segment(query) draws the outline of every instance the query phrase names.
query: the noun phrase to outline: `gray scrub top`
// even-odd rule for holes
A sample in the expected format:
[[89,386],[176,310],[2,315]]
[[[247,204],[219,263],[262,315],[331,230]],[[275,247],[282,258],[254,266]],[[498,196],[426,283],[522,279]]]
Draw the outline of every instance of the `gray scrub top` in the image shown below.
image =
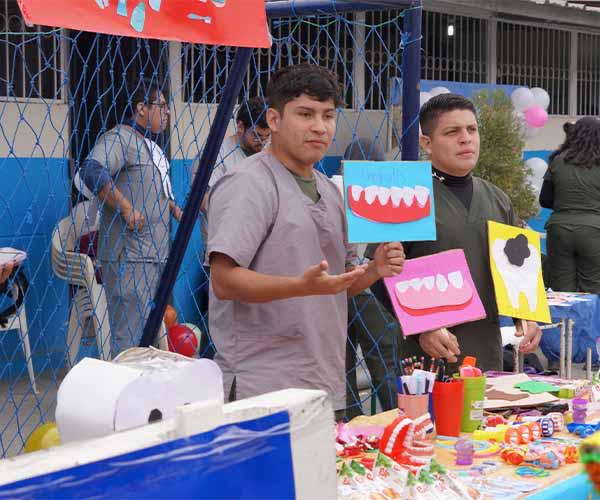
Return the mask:
[[100,203],[100,214],[98,252],[99,261],[117,262],[122,259],[135,262],[164,262],[168,258],[170,219],[169,199],[164,192],[161,177],[154,164],[152,153],[143,137],[135,132],[130,126],[119,125],[100,136],[88,157],[104,166],[118,189],[145,218],[146,223],[141,231],[131,231],[119,213],[105,203]]
[[[207,256],[215,252],[226,254],[242,267],[267,275],[300,276],[309,267],[327,259],[331,275],[343,273],[347,265],[355,261],[354,247],[348,245],[343,200],[336,186],[320,172],[314,171],[320,198],[316,204],[303,194],[291,173],[267,151],[249,157],[220,179],[211,190],[209,202]],[[347,324],[347,293],[294,298],[258,304],[219,300],[214,293],[211,280],[209,303],[210,332],[217,349],[216,360],[223,371],[225,394],[229,394],[232,381],[236,377],[236,398],[241,399],[272,391],[290,388],[322,389],[329,394],[336,409],[345,408],[345,348]]]

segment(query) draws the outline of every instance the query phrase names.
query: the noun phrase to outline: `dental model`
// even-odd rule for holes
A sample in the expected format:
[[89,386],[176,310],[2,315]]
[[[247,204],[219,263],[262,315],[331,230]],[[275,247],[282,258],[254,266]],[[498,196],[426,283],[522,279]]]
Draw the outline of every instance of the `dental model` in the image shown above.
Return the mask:
[[418,220],[429,216],[431,211],[430,190],[424,186],[406,187],[382,187],[373,185],[365,188],[359,185],[349,185],[348,190],[348,204],[351,211],[357,216],[374,222],[387,223],[404,223]]
[[519,300],[521,293],[525,295],[529,308],[532,312],[537,309],[538,301],[538,276],[541,269],[541,261],[539,253],[535,246],[529,244],[527,238],[523,233],[514,238],[506,240],[497,238],[492,245],[492,257],[505,286],[512,307],[519,310]]
[[445,311],[449,311],[462,309],[470,303],[473,297],[473,291],[469,283],[464,280],[461,271],[454,271],[447,274],[440,274],[400,281],[395,284],[395,293],[400,306],[408,313],[412,315],[422,315]]

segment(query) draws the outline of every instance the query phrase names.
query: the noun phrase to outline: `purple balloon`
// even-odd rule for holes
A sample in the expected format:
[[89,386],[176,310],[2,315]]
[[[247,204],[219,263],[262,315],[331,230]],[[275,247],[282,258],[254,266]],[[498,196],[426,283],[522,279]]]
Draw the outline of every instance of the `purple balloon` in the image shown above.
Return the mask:
[[544,108],[540,106],[532,106],[523,111],[526,123],[530,126],[534,128],[540,128],[544,126],[547,122],[549,118],[548,114]]

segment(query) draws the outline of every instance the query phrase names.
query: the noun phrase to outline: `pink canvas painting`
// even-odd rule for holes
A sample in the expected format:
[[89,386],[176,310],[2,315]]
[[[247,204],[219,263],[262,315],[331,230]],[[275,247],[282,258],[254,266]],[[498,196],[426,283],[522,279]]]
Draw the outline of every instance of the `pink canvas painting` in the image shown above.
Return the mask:
[[486,314],[473,281],[462,249],[455,249],[428,256],[406,260],[402,274],[384,280],[396,314],[405,336],[419,333],[443,327],[448,327],[484,318]]

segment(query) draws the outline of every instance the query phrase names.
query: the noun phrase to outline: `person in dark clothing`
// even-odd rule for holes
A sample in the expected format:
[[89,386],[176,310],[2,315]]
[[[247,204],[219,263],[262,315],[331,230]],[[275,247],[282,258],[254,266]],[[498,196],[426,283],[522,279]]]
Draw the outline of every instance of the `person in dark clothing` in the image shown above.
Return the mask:
[[564,128],[566,136],[565,141],[550,157],[550,165],[544,177],[539,199],[541,207],[554,209],[546,225],[548,258],[551,271],[548,284],[554,291],[588,292],[600,294],[600,120],[591,116],[579,119],[575,124],[567,123]]
[[[490,266],[488,239],[488,220],[516,226],[519,222],[507,195],[491,183],[471,174],[478,161],[480,141],[475,109],[471,101],[457,94],[443,94],[433,98],[423,105],[420,114],[420,122],[422,130],[421,147],[430,157],[433,167],[433,190],[434,194],[437,240],[404,243],[406,258],[415,258],[457,248],[463,249],[476,287],[485,309],[487,317],[481,320],[463,324],[445,330],[441,329],[407,337],[399,348],[403,356],[428,354],[437,358],[446,358],[450,363],[461,362],[464,355],[476,356],[480,367],[485,370],[501,370],[503,362],[503,354],[498,315]],[[517,327],[517,336],[523,336],[520,346],[521,353],[533,352],[537,347],[542,334],[536,322],[527,322],[527,333],[523,333],[520,323]],[[370,288],[391,310],[391,304],[382,283],[378,282]],[[455,370],[457,365],[451,365],[450,369]]]

